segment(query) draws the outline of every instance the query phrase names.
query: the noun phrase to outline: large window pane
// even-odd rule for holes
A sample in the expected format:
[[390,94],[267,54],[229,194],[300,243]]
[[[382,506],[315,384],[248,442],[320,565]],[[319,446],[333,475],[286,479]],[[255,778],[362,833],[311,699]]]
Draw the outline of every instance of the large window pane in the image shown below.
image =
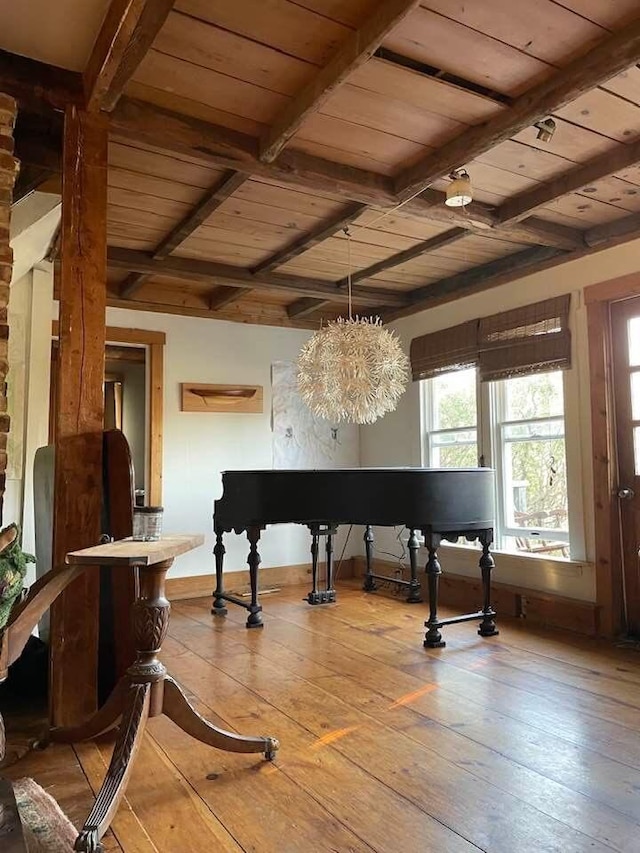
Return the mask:
[[559,439],[510,442],[504,446],[504,466],[507,512],[509,527],[567,529],[567,488],[564,438]]
[[632,420],[640,420],[640,371],[638,372],[631,373],[631,393],[632,415]]
[[628,328],[629,340],[629,364],[632,366],[640,365],[640,317],[634,317],[629,320]]
[[504,381],[505,391],[505,419],[510,421],[562,416],[564,411],[562,371],[555,371],[550,373],[520,377]]
[[476,390],[476,370],[472,369],[454,372],[437,377],[431,380],[431,390],[433,402],[433,422],[430,427],[434,430],[451,429],[475,426],[477,421]]

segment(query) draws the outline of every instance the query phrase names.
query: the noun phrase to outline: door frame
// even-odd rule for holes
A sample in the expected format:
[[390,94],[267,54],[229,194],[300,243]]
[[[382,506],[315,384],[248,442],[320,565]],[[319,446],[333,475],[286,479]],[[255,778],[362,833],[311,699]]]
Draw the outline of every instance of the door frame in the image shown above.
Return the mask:
[[615,406],[613,396],[613,357],[611,327],[611,303],[640,295],[640,274],[634,273],[586,287],[583,292],[587,315],[592,437],[593,493],[595,539],[596,603],[598,607],[599,633],[605,636],[615,636],[621,633],[625,625],[622,561],[620,538],[620,507],[617,495],[617,458],[615,416]]
[[[158,331],[130,328],[106,326],[106,343],[121,343],[146,346],[148,355],[148,384],[149,428],[146,454],[148,469],[148,503],[152,505],[162,505],[163,453],[164,370],[164,349],[166,342],[166,333]],[[55,319],[52,323],[52,339],[59,336],[59,323]]]

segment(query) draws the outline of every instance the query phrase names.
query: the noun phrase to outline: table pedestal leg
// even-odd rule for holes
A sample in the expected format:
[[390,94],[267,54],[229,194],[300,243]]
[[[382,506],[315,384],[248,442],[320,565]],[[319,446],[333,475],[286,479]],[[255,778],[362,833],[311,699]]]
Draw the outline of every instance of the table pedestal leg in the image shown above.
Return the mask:
[[277,739],[269,737],[248,737],[229,732],[218,728],[206,720],[193,708],[180,687],[171,677],[167,676],[164,681],[163,713],[166,715],[184,731],[196,739],[213,747],[227,751],[241,753],[263,753],[267,759],[272,760],[279,746]]
[[275,738],[240,736],[217,728],[200,716],[190,704],[175,681],[169,677],[158,656],[168,629],[170,605],[165,596],[165,576],[173,561],[169,560],[149,566],[140,566],[140,596],[132,607],[133,632],[137,657],[103,708],[86,723],[77,727],[53,729],[50,736],[52,740],[70,742],[91,738],[113,727],[121,720],[117,738],[108,771],[93,807],[76,841],[74,850],[84,853],[95,853],[101,849],[100,840],[108,828],[124,793],[134,759],[140,745],[147,718],[166,714],[185,731],[201,741],[223,750],[237,752],[263,753],[267,759],[273,759],[279,745]]
[[146,721],[149,715],[151,684],[131,684],[126,695],[121,727],[116,742],[108,770],[95,802],[75,843],[74,850],[92,853],[101,849],[100,840],[107,830],[117,810],[133,766],[133,760],[140,746]]

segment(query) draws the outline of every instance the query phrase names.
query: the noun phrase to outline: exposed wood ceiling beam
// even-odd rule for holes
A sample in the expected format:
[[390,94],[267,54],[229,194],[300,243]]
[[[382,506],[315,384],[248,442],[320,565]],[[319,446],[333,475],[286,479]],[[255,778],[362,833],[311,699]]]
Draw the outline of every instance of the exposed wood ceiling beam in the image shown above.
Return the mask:
[[84,95],[81,75],[75,72],[68,71],[51,65],[16,55],[4,50],[0,50],[0,90],[16,98],[22,108],[39,109],[46,107],[64,110],[67,105],[74,104],[81,107],[84,103]]
[[505,223],[515,222],[527,217],[535,210],[566,194],[581,190],[598,181],[623,169],[640,162],[640,140],[629,144],[619,145],[611,151],[596,157],[585,164],[578,166],[550,181],[509,199],[498,208],[497,215],[500,222]]
[[395,182],[396,193],[403,200],[423,190],[436,180],[443,177],[528,127],[547,115],[560,109],[586,92],[603,83],[640,60],[640,18],[623,29],[600,42],[586,54],[575,59],[549,79],[537,85],[515,100],[510,108],[483,124],[466,130],[452,141],[400,173]]
[[[160,243],[152,254],[153,259],[158,260],[164,259],[206,221],[220,205],[230,197],[247,179],[246,175],[236,172],[230,172],[215,184],[213,188],[207,191],[198,203],[175,227]],[[131,298],[150,276],[145,274],[131,273],[120,288],[120,296],[124,298]]]
[[[351,277],[352,284],[356,282],[370,278],[384,271],[395,267],[435,250],[456,242],[468,235],[469,231],[463,228],[454,228],[419,243],[415,246],[395,254],[390,257],[362,270],[354,272]],[[339,282],[339,286],[346,287],[349,281],[345,278]]]
[[221,309],[231,304],[246,294],[249,290],[242,288],[225,286],[221,286],[216,288],[209,298],[209,309],[213,311]]
[[320,225],[319,228],[304,235],[253,268],[252,273],[267,272],[286,263],[293,258],[307,251],[315,245],[329,238],[352,222],[369,208],[363,204],[353,204],[337,216]]
[[[359,281],[370,278],[381,272],[412,260],[436,249],[444,247],[458,241],[470,233],[464,228],[454,228],[398,253],[365,269],[354,272],[351,277],[352,285]],[[302,299],[290,306],[291,312],[287,311],[290,317],[302,316],[321,309],[328,303],[325,301]],[[348,277],[338,281],[337,286],[343,288],[348,286]]]
[[262,163],[258,158],[258,142],[254,137],[146,103],[122,97],[110,117],[112,133],[124,139],[147,143],[157,148],[185,154],[205,163],[271,179],[278,182],[325,191],[348,201],[356,201],[367,204],[393,204],[395,199],[390,178],[373,172],[336,163],[298,151],[284,151],[275,163]]
[[[202,281],[219,285],[229,285],[246,289],[270,290],[329,299],[333,301],[348,301],[348,294],[328,281],[279,274],[252,274],[249,270],[219,263],[183,258],[169,257],[163,260],[154,260],[150,254],[132,250],[110,247],[108,251],[108,264],[110,268],[192,281]],[[394,290],[373,288],[353,288],[353,300],[373,304],[402,306],[408,304],[409,300],[407,295]]]
[[605,224],[594,226],[587,231],[585,235],[585,239],[588,246],[595,248],[603,248],[609,245],[616,245],[622,242],[626,242],[640,236],[640,213],[634,213],[629,215]]
[[200,227],[215,211],[224,202],[239,188],[248,180],[246,175],[236,172],[231,172],[218,181],[214,187],[207,191],[198,203],[172,231],[164,238],[153,253],[154,259],[162,259],[166,257]]
[[383,0],[360,28],[351,32],[331,59],[287,105],[266,133],[260,149],[260,159],[264,162],[273,162],[310,113],[318,111],[331,94],[359,67],[368,60],[380,45],[388,33],[419,5],[420,0]]
[[[248,175],[262,176],[282,184],[328,192],[345,200],[388,209],[398,204],[389,177],[336,163],[297,151],[284,151],[274,163],[262,163],[257,158],[256,140],[247,135],[151,105],[123,97],[111,116],[111,127],[121,138],[142,141],[165,150],[186,154],[203,162],[243,172]],[[474,230],[485,225],[490,228],[498,224],[494,209],[475,203],[466,211],[459,212],[445,206],[443,193],[428,190],[425,194],[406,203],[400,210],[434,221],[446,221],[453,225]],[[580,230],[549,224],[537,230],[535,221],[530,232],[529,222],[525,221],[511,230],[512,239],[538,244],[542,242],[563,247],[580,245],[581,241]]]
[[478,266],[411,291],[411,309],[393,312],[393,317],[402,316],[408,313],[415,313],[433,305],[476,292],[488,289],[502,283],[535,271],[543,265],[553,260],[569,257],[571,253],[551,247],[540,246],[530,248],[503,258]]
[[320,300],[307,297],[303,297],[290,304],[287,308],[287,315],[292,319],[300,319],[322,309],[331,303],[331,300]]
[[403,204],[400,210],[408,215],[434,222],[441,222],[472,231],[486,237],[502,238],[518,242],[547,245],[568,249],[584,247],[584,232],[579,229],[555,223],[548,222],[533,216],[520,223],[502,225],[499,221],[495,208],[475,201],[463,209],[447,207],[444,203],[444,193],[428,189],[419,196]]
[[124,88],[143,59],[171,10],[174,0],[112,0],[83,75],[87,109],[99,109],[110,111],[114,108]]

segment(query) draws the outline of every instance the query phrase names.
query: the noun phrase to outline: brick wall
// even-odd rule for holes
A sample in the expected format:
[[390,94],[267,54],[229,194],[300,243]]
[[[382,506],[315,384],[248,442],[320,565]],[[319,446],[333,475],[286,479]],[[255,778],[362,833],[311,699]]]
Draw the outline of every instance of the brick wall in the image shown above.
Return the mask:
[[0,524],[2,520],[2,507],[5,488],[7,456],[7,438],[9,430],[9,417],[7,413],[7,393],[6,378],[8,370],[8,341],[9,329],[7,321],[7,309],[9,298],[9,291],[13,262],[13,254],[9,244],[9,229],[13,189],[18,170],[18,164],[13,155],[14,149],[13,130],[15,122],[17,106],[14,99],[0,92]]

